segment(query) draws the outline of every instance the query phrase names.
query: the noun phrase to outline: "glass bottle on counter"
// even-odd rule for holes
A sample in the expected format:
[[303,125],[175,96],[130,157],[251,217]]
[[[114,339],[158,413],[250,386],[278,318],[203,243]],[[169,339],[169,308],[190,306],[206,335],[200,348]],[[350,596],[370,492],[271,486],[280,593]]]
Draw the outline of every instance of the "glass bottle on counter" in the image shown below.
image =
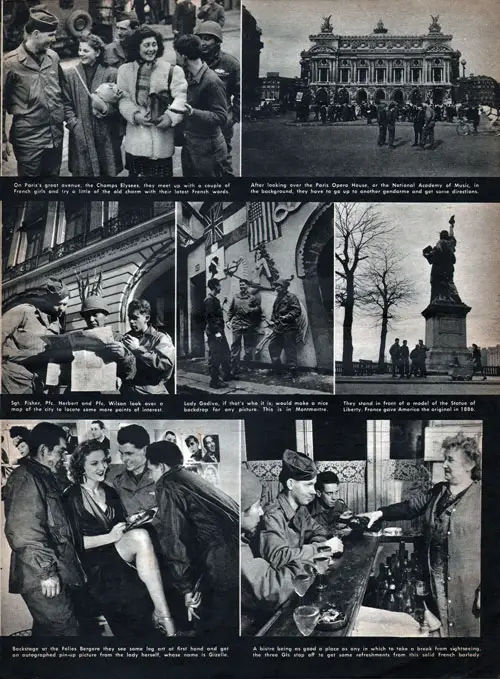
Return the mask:
[[383,604],[383,608],[390,611],[398,611],[397,605],[398,606],[397,602],[396,593],[396,586],[392,578],[389,583],[388,589],[384,597]]

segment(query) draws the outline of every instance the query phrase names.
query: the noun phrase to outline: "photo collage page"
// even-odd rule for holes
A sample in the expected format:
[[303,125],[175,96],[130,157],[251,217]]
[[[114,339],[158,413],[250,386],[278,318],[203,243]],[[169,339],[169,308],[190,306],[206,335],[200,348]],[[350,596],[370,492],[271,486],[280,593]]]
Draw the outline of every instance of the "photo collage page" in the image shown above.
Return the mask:
[[12,679],[163,676],[249,678],[498,676],[494,646],[498,633],[498,424],[500,412],[500,59],[498,11],[493,0],[477,0],[473,10],[462,0],[136,0],[7,0],[2,3],[2,159],[0,168],[2,243],[0,635],[2,661]]

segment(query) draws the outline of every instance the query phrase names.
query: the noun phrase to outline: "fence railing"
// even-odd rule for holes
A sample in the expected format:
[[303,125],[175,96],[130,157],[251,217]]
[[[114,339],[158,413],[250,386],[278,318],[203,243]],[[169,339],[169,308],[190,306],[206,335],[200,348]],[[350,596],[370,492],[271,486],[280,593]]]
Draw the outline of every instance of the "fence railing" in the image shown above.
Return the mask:
[[[365,376],[383,374],[392,374],[392,363],[385,363],[382,373],[380,372],[377,361],[353,361],[353,376]],[[493,377],[500,376],[500,366],[483,366],[484,374],[487,376]],[[343,376],[343,361],[335,361],[335,376]],[[477,376],[480,374],[477,370],[474,375]]]

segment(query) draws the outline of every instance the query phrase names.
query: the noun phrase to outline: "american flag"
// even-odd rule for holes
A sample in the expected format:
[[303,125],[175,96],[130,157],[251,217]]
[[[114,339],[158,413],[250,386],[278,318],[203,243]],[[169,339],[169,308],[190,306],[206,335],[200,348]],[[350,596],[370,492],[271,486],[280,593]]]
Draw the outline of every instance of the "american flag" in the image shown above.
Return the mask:
[[282,235],[280,225],[275,223],[273,216],[274,202],[250,202],[248,205],[247,219],[248,223],[248,230],[249,248],[251,251],[256,249],[259,244],[268,242],[274,240]]
[[223,238],[223,204],[219,202],[212,204],[206,213],[202,215],[204,224],[204,233],[206,250],[209,250],[213,244],[220,242]]

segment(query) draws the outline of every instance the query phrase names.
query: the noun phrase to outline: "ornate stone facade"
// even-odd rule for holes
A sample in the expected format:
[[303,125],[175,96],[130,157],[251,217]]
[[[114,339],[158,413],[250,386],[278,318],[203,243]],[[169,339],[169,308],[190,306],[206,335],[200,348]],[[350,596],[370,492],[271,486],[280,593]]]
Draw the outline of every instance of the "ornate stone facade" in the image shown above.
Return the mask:
[[453,87],[459,76],[459,60],[462,54],[451,47],[452,35],[442,34],[438,16],[433,18],[426,35],[392,35],[380,20],[372,35],[359,36],[355,35],[342,36],[335,33],[331,22],[324,19],[320,32],[309,36],[313,46],[301,53],[301,78],[306,81],[317,103],[356,103],[389,101],[393,100],[400,104],[415,103],[428,99],[438,104],[453,97]]

